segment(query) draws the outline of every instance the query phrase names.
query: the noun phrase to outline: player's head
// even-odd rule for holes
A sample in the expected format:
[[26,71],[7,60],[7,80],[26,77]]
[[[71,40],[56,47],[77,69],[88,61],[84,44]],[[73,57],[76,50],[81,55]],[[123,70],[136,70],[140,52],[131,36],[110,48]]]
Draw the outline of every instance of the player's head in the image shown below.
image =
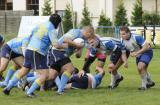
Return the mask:
[[5,40],[4,39],[1,34],[0,37],[0,48],[2,46]]
[[120,27],[120,35],[122,39],[126,40],[130,38],[130,30],[127,26],[124,26]]
[[87,39],[94,38],[95,37],[94,28],[91,26],[86,26],[82,28],[82,32],[84,39],[89,40]]
[[61,21],[61,17],[57,14],[52,14],[49,19],[49,21],[53,24],[56,29],[57,29],[59,24]]
[[89,40],[87,41],[89,45],[93,47],[94,48],[100,48],[100,40],[96,37],[95,37],[91,39],[87,39]]

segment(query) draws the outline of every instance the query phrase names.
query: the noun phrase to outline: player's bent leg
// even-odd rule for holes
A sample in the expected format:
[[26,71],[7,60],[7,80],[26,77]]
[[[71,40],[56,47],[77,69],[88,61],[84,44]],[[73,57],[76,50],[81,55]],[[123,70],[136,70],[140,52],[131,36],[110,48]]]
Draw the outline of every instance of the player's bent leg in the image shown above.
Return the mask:
[[[97,74],[99,71],[98,70],[99,68],[103,69],[104,72],[103,66],[104,68],[105,62],[105,61],[98,60],[96,66],[96,70]],[[104,74],[105,76],[105,73]]]
[[1,59],[0,70],[0,81],[3,80],[3,76],[2,76],[4,71],[5,71],[7,67],[10,60],[6,58],[2,57]]
[[0,87],[6,87],[9,82],[9,81],[15,72],[18,68],[18,67],[14,62],[13,64],[9,69],[7,72],[6,76],[4,81],[0,83]]
[[7,95],[11,94],[10,93],[11,88],[13,88],[15,84],[17,84],[18,81],[29,72],[30,69],[25,67],[22,67],[16,74],[15,73],[13,77],[9,82],[9,83],[6,87],[5,89],[4,87],[3,93]]
[[39,74],[39,78],[36,79],[32,85],[27,91],[26,89],[27,93],[26,91],[27,96],[31,97],[35,97],[34,93],[33,92],[38,88],[44,84],[44,83],[47,79],[49,74],[49,70],[47,69],[42,69],[40,70],[41,69],[37,70],[40,75]]
[[146,84],[147,86],[147,78],[146,65],[144,62],[139,62],[137,66],[137,68],[140,74],[141,78],[141,88],[140,86],[139,90],[146,90],[147,89]]
[[68,81],[71,77],[72,72],[73,74],[74,69],[73,64],[71,62],[66,64],[62,67],[62,69],[64,72],[61,77],[61,86],[62,87],[58,88],[58,93],[61,93],[59,94],[63,93],[65,85],[66,85]]
[[24,59],[24,57],[22,56],[18,56],[20,57],[17,57],[13,59],[14,63],[21,67],[23,67]]
[[123,64],[122,60],[119,60],[116,64],[115,66],[112,62],[108,65],[109,71],[111,74],[111,81],[109,86],[107,87],[112,89],[116,88],[123,79],[123,76],[121,74],[117,72],[119,67]]
[[155,86],[155,82],[151,79],[151,75],[147,72],[147,86],[146,84],[147,88],[151,88],[151,87]]
[[47,81],[48,80],[55,80],[56,76],[57,78],[58,72],[54,69],[49,69],[49,73]]

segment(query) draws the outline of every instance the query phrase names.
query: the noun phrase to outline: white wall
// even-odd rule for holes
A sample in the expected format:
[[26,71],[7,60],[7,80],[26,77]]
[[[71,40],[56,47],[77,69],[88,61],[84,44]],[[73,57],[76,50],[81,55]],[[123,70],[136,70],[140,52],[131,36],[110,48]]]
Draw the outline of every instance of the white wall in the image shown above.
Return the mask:
[[[132,13],[136,0],[124,0],[124,6],[126,10],[127,17],[130,24],[131,24],[131,21]],[[151,1],[152,0],[150,0],[150,1]]]
[[26,0],[13,0],[13,10],[26,10]]
[[[143,4],[143,10],[146,11],[150,11],[148,12],[155,11],[155,0],[144,0],[146,1],[143,0],[142,6]],[[158,1],[160,0],[156,0]]]

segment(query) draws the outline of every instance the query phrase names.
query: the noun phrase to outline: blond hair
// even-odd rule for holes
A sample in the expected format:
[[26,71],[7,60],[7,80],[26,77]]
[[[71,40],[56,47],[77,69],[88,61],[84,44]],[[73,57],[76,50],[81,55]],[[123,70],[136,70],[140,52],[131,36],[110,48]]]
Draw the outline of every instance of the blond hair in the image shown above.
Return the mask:
[[85,26],[81,29],[85,32],[88,32],[93,35],[95,34],[94,29],[92,26]]

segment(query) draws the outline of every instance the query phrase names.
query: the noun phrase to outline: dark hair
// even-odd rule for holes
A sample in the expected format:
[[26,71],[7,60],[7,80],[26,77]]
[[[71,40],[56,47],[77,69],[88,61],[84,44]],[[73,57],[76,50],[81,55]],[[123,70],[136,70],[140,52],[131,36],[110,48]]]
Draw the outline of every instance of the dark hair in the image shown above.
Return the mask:
[[4,41],[4,39],[2,35],[0,35],[0,43]]
[[126,33],[130,33],[130,29],[126,26],[121,26],[120,29],[120,31],[125,31]]
[[59,24],[61,21],[61,17],[57,14],[52,14],[49,19],[50,22],[54,25],[55,29],[57,29]]

